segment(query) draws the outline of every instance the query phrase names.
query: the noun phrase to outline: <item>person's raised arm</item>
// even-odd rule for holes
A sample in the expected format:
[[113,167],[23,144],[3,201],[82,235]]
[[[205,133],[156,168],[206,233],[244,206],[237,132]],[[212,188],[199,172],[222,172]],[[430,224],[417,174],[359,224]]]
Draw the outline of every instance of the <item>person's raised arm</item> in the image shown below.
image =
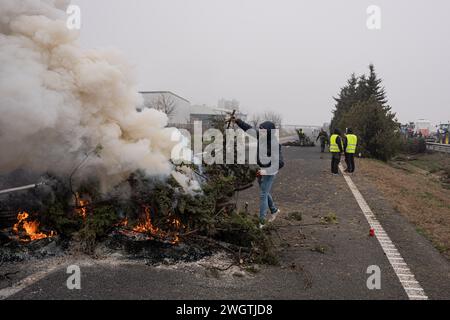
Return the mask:
[[238,126],[239,127],[244,131],[247,131],[254,128],[249,124],[240,119],[235,119],[235,122]]
[[250,136],[255,137],[253,138],[258,138],[258,131],[249,124],[240,119],[236,118],[237,117],[232,116],[230,120],[236,124],[237,124],[239,128],[240,128]]

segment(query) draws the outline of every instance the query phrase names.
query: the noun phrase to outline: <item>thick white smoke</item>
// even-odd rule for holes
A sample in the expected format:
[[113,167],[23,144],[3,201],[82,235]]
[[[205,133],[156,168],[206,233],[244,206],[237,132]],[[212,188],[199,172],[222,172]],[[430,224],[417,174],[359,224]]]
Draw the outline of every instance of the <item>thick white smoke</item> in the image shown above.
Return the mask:
[[65,11],[69,3],[63,0],[0,0],[0,173],[10,172],[21,167],[36,172],[51,172],[65,176],[91,152],[99,145],[103,147],[99,157],[91,156],[82,170],[83,175],[97,175],[105,185],[110,186],[124,178],[137,169],[141,169],[150,175],[164,176],[171,173],[170,153],[174,144],[170,139],[174,129],[165,128],[168,116],[152,109],[145,109],[140,113],[135,110],[141,102],[128,67],[117,52],[96,50],[86,51],[77,44],[78,32],[67,29]]

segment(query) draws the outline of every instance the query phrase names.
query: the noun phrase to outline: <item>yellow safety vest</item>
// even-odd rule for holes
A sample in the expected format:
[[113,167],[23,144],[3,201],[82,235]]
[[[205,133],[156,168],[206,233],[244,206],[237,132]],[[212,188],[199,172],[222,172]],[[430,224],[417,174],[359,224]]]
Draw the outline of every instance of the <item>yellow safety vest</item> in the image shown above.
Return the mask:
[[358,140],[357,136],[353,134],[348,134],[346,135],[347,139],[347,147],[345,152],[351,154],[352,154],[356,153],[356,149]]
[[[336,140],[340,136],[336,134],[333,134],[330,139],[330,152],[335,153],[339,153],[340,151],[339,147]],[[343,150],[342,140],[341,138],[341,144]]]

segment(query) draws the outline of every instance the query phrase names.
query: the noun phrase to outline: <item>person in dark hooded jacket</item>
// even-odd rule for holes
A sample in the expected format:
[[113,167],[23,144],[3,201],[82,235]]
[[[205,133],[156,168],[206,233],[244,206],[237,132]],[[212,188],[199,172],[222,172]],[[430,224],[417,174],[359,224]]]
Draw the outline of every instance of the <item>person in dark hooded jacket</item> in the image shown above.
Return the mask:
[[[284,162],[282,154],[281,145],[279,144],[278,137],[273,136],[276,127],[274,123],[270,121],[266,121],[259,125],[260,130],[256,130],[256,137],[258,141],[257,154],[257,162],[260,169],[257,174],[258,182],[260,186],[260,210],[259,214],[260,220],[260,228],[264,226],[266,221],[271,222],[275,220],[280,211],[276,206],[271,194],[271,190],[276,176],[279,170],[284,167]],[[234,122],[243,130],[247,132],[251,129],[255,129],[253,127],[240,119],[233,118]],[[265,130],[264,138],[267,142],[261,145],[260,141],[262,130]],[[260,158],[271,159],[267,164]],[[259,145],[266,146],[266,150],[261,150]],[[272,149],[276,150],[277,148],[278,153],[272,155]],[[267,217],[268,208],[271,216]],[[277,144],[277,146],[272,146],[273,142]],[[264,155],[264,151],[267,153]]]
[[341,157],[345,150],[344,141],[342,137],[341,136],[341,132],[339,129],[335,129],[333,135],[331,135],[330,140],[330,151],[332,155],[331,168],[332,174],[335,175],[339,175],[339,166],[341,159]]

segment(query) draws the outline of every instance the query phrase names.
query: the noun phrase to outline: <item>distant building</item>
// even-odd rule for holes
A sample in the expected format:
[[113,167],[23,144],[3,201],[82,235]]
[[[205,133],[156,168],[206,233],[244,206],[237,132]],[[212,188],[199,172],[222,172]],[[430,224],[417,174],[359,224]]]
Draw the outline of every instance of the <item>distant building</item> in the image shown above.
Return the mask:
[[188,124],[190,120],[190,101],[170,91],[145,91],[139,93],[143,96],[144,102],[144,107],[151,108],[155,108],[164,112],[166,108],[171,111],[168,115],[169,117],[169,123],[173,125],[182,124]]
[[211,128],[216,120],[224,119],[222,118],[228,114],[231,114],[233,110],[237,110],[236,116],[246,121],[247,115],[239,112],[239,102],[236,100],[227,100],[223,99],[219,100],[219,107],[212,107],[205,105],[191,105],[190,101],[170,91],[144,91],[140,93],[144,99],[143,106],[145,108],[154,108],[168,114],[169,118],[169,126],[191,130],[192,128],[192,124],[196,121],[201,121],[204,129]]
[[240,102],[235,99],[231,100],[221,99],[220,99],[218,103],[218,108],[231,110],[235,110],[239,111],[240,109]]
[[[232,110],[227,110],[227,108],[220,108],[212,107],[205,105],[193,105],[190,109],[190,122],[193,123],[196,121],[201,121],[204,129],[210,128],[214,126],[214,122],[222,119],[226,116],[232,112]],[[246,120],[247,115],[240,112],[236,112],[236,117]]]

